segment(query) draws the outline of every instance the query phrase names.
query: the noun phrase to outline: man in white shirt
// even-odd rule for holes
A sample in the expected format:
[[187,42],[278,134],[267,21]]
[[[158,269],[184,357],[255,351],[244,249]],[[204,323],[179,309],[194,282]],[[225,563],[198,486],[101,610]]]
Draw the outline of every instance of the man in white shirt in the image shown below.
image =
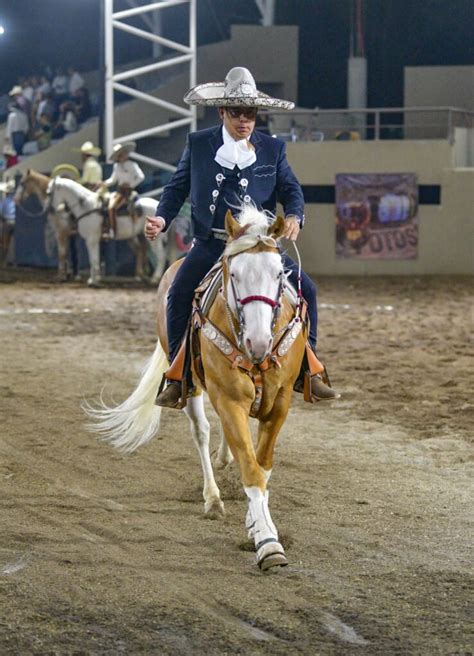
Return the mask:
[[22,154],[24,145],[29,128],[29,123],[27,115],[22,109],[18,102],[17,96],[21,94],[21,87],[14,87],[10,93],[10,96],[14,97],[14,102],[10,105],[5,134],[5,140],[10,144],[11,144],[18,155]]
[[115,144],[111,158],[114,163],[112,174],[103,184],[107,187],[117,186],[117,190],[112,196],[109,205],[109,218],[110,228],[108,236],[113,239],[116,233],[116,217],[119,209],[129,202],[132,192],[144,179],[144,174],[138,164],[129,159],[129,154],[135,150],[136,146],[135,142],[130,142],[122,144]]
[[101,149],[97,147],[90,141],[86,141],[82,145],[80,149],[83,165],[82,176],[79,181],[82,185],[95,192],[101,184],[103,179],[103,175],[102,168],[96,158],[100,156],[101,152]]
[[80,74],[72,66],[68,68],[69,80],[69,88],[68,86],[69,95],[71,99],[80,88],[84,87],[84,80]]

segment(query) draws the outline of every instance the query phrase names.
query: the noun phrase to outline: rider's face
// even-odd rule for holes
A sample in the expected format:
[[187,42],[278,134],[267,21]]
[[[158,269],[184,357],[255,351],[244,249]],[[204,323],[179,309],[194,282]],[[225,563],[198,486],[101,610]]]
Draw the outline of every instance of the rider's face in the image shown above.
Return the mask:
[[228,133],[236,140],[238,140],[250,137],[254,129],[256,120],[256,108],[248,108],[244,107],[240,108],[227,108],[221,107],[219,110],[219,114]]

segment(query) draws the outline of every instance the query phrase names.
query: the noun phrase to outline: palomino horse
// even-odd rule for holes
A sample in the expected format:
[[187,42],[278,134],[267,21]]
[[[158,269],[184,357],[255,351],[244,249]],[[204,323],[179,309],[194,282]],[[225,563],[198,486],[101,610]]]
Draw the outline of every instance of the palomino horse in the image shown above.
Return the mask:
[[[58,177],[52,179],[29,169],[22,179],[16,193],[16,202],[21,203],[32,194],[37,195],[47,211],[48,220],[56,235],[58,246],[58,276],[61,281],[67,279],[68,262],[67,258],[69,239],[75,228],[85,241],[89,257],[90,269],[89,286],[97,286],[100,282],[100,243],[103,219],[101,201],[98,194],[89,190],[72,180]],[[136,277],[144,278],[148,246],[143,234],[146,214],[154,216],[158,202],[150,198],[139,198],[132,216],[118,215],[116,239],[128,241],[136,257]],[[165,247],[162,238],[153,243],[157,263],[151,282],[158,282],[163,273],[166,259]],[[177,253],[168,254],[168,260],[172,257],[176,260]]]
[[[207,313],[193,312],[193,323],[202,327],[197,332],[201,366],[197,365],[195,344],[193,351],[193,377],[195,384],[201,380],[221,421],[223,437],[214,464],[221,469],[236,459],[240,468],[241,478],[248,501],[246,527],[255,544],[258,565],[262,569],[288,564],[269,510],[267,485],[272,471],[275,442],[289,410],[294,382],[298,376],[305,348],[307,329],[299,302],[291,303],[285,291],[286,277],[277,242],[284,229],[284,220],[280,217],[269,227],[267,214],[250,207],[242,210],[237,221],[229,212],[226,218],[226,227],[229,237],[222,259],[222,283]],[[161,408],[154,403],[163,374],[167,368],[166,305],[167,292],[180,263],[176,262],[165,274],[158,289],[158,343],[136,389],[128,399],[116,407],[107,407],[102,401],[98,409],[86,404],[85,410],[94,420],[89,427],[107,441],[122,451],[131,452],[151,439],[159,428]],[[214,476],[209,451],[209,425],[204,412],[202,389],[198,384],[185,408],[200,456],[204,478],[204,513],[215,515],[223,512],[224,508]],[[249,426],[249,416],[257,417],[259,423],[257,444],[255,449]],[[257,392],[257,379],[261,381],[261,396]]]

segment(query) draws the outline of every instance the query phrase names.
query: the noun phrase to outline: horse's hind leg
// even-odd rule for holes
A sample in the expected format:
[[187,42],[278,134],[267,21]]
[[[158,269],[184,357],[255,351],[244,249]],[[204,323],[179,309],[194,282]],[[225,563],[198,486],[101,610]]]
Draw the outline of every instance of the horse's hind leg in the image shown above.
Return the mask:
[[233,462],[234,458],[227,442],[222,426],[220,426],[221,440],[219,448],[214,458],[213,464],[216,469],[223,469]]
[[220,493],[215,480],[210,457],[209,448],[209,439],[210,427],[204,411],[203,393],[197,396],[193,396],[188,399],[185,411],[190,421],[192,434],[199,452],[203,471],[204,481],[203,495],[205,504],[205,514],[210,517],[224,514],[224,505],[220,498]]

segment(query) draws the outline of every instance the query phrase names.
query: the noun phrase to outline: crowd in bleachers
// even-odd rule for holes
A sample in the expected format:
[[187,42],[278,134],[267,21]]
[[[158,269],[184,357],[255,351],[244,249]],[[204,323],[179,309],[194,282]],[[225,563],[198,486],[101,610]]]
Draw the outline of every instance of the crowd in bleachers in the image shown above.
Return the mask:
[[80,124],[85,122],[92,114],[89,92],[81,75],[74,67],[69,67],[66,71],[58,67],[54,75],[48,68],[43,74],[20,78],[10,91],[4,112],[6,119],[5,139],[3,153],[6,167],[16,164],[20,156],[34,153],[48,148],[51,142],[77,130]]

